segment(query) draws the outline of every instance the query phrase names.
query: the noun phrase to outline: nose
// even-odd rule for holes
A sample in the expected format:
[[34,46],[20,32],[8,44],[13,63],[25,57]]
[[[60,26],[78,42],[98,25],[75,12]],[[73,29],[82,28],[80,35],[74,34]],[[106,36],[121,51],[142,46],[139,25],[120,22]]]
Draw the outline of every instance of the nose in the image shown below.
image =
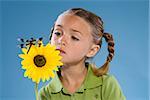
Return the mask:
[[58,44],[62,46],[62,45],[65,46],[66,44],[66,37],[67,36],[63,35],[58,39]]

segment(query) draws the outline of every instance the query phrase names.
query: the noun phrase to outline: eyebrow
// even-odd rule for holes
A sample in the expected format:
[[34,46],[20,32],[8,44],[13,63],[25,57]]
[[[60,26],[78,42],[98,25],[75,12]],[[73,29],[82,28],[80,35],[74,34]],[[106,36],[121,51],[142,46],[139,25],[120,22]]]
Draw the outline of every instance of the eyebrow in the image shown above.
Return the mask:
[[[80,31],[73,29],[70,30],[77,33],[80,33],[78,34],[83,35]],[[55,25],[62,28],[63,28],[63,26],[58,24],[59,25]]]
[[73,29],[70,30],[77,33],[80,33],[78,34],[83,35],[80,31]]
[[61,25],[55,25],[62,28],[64,27]]

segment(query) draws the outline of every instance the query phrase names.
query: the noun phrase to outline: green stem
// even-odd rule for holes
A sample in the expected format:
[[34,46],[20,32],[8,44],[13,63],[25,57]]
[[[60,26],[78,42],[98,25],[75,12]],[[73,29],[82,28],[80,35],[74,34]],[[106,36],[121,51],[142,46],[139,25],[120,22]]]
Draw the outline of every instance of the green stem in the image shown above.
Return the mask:
[[38,83],[35,83],[35,90],[36,100],[40,100],[38,98]]

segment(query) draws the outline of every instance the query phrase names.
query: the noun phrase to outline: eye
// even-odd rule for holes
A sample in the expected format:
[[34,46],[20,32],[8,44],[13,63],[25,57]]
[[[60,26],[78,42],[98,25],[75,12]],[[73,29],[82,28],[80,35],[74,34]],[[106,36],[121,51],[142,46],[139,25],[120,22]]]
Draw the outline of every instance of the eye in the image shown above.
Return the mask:
[[78,41],[80,40],[76,37],[74,36],[73,36],[71,36],[72,39]]
[[61,36],[61,33],[59,32],[55,32],[53,33],[57,36]]

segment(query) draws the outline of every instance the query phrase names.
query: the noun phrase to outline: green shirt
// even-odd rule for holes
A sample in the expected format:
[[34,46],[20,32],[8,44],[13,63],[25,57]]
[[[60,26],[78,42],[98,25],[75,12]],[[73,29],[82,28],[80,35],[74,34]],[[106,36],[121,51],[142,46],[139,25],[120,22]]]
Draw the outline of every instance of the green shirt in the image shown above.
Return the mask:
[[104,75],[99,77],[95,76],[91,68],[91,65],[89,65],[88,68],[88,72],[86,77],[82,85],[81,86],[75,93],[71,94],[68,92],[67,91],[62,85],[57,74],[56,75],[54,79],[52,79],[52,80],[48,85],[44,87],[40,90],[39,95],[40,100],[126,100],[116,79],[111,75]]

